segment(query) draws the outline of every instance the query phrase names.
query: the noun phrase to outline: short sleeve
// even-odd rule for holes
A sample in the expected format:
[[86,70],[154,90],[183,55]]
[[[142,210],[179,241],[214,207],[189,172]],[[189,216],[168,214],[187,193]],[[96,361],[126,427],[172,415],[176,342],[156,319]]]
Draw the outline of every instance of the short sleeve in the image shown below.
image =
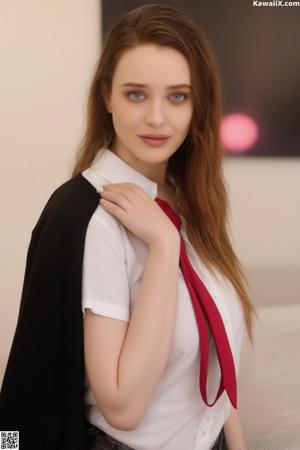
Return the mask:
[[87,228],[84,251],[82,279],[82,307],[83,317],[85,317],[85,308],[90,308],[94,313],[113,318],[129,322],[130,301],[128,277],[126,267],[126,259],[125,248],[123,244],[121,231],[116,219],[112,216],[99,205],[92,216]]

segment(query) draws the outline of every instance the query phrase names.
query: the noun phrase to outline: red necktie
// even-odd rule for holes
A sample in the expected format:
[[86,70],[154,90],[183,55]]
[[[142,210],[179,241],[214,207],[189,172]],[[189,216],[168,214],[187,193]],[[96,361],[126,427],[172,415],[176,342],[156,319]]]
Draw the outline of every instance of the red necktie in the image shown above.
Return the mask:
[[[225,390],[226,390],[232,406],[237,409],[237,397],[236,376],[234,362],[230,346],[222,318],[215,303],[210,294],[193,268],[189,260],[186,251],[184,241],[180,233],[180,260],[179,264],[191,297],[197,322],[199,334],[200,352],[201,359],[200,366],[200,389],[202,397],[207,406],[213,406]],[[208,325],[213,337],[217,353],[221,374],[219,389],[216,396],[215,400],[209,404],[207,398],[207,378],[209,354],[209,339],[207,325]],[[165,200],[156,197],[155,200],[180,232],[181,222],[180,218]]]

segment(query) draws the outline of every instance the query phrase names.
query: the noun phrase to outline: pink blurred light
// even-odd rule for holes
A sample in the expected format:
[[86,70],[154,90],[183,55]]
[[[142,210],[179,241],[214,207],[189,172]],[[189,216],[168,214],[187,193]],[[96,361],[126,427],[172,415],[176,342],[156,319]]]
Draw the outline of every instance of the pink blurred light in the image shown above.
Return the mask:
[[254,120],[245,114],[239,113],[233,113],[226,116],[224,116],[221,122],[221,137],[224,147],[231,152],[236,153],[245,152],[251,148],[254,145],[258,138],[258,128]]

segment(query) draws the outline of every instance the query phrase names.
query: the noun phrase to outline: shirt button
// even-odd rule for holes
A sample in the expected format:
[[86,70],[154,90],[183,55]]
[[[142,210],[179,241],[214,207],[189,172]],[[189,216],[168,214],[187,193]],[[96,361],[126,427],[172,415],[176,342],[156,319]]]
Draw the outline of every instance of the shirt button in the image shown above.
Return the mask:
[[208,417],[206,419],[208,423],[210,420],[210,418]]
[[224,320],[224,325],[227,326],[227,320]]
[[204,430],[202,434],[205,435],[208,433],[205,431]]

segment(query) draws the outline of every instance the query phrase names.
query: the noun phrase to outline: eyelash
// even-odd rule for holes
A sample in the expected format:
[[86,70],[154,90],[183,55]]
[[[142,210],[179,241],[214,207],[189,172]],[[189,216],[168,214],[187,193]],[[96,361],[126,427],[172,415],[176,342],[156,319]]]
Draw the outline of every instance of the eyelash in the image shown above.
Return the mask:
[[[175,103],[184,103],[182,102],[188,98],[188,94],[186,94],[182,92],[176,92],[173,94],[171,95],[180,95],[184,97],[185,98],[181,101],[175,101]],[[130,91],[126,93],[127,97],[133,100],[135,100],[130,97],[131,94],[142,94],[142,92],[140,91]]]

